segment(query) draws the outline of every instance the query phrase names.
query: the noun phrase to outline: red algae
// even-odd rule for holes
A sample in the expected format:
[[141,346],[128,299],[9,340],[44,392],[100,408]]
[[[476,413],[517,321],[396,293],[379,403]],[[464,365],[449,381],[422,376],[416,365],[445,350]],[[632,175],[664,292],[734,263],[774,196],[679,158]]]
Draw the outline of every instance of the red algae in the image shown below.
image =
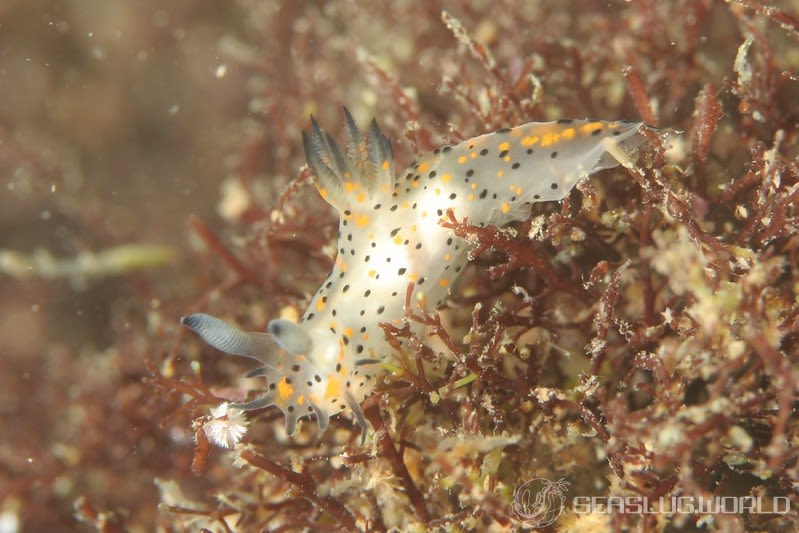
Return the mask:
[[[553,526],[564,529],[793,530],[799,521],[796,400],[799,375],[797,284],[798,126],[795,10],[762,2],[497,2],[431,2],[264,2],[241,0],[224,9],[204,4],[140,7],[117,43],[91,20],[128,20],[124,6],[93,14],[52,13],[56,33],[31,50],[31,57],[46,57],[66,41],[74,46],[55,82],[43,67],[20,84],[38,98],[91,70],[80,62],[136,49],[128,62],[98,62],[90,93],[61,91],[53,117],[41,117],[22,94],[0,105],[0,165],[11,176],[2,201],[0,249],[32,253],[37,246],[65,258],[135,242],[157,242],[181,249],[181,260],[168,268],[86,280],[82,287],[36,277],[3,279],[0,294],[10,339],[2,358],[4,423],[14,429],[0,448],[0,514],[26,529],[168,530],[442,530],[498,531],[542,525],[520,511],[517,489],[535,478],[549,480],[565,496]],[[218,406],[255,396],[262,382],[237,378],[247,369],[182,332],[177,317],[200,310],[261,332],[272,317],[296,318],[333,263],[337,217],[315,193],[303,164],[301,133],[312,113],[321,124],[336,125],[342,104],[363,124],[376,115],[402,169],[422,151],[523,122],[587,117],[642,121],[664,129],[636,161],[589,179],[560,203],[536,203],[528,220],[504,228],[475,226],[448,213],[444,225],[474,245],[470,263],[441,309],[408,304],[404,322],[381,327],[392,348],[388,374],[361,407],[373,431],[363,446],[353,420],[339,415],[321,435],[307,422],[289,439],[276,408],[241,414]],[[671,502],[677,497],[706,502],[716,497],[758,499],[762,512],[725,512],[711,506],[682,508],[674,514],[586,506],[580,502]],[[5,27],[32,25],[36,8],[14,2],[0,11]],[[82,124],[94,101],[103,112]],[[129,85],[140,100],[122,106]]]

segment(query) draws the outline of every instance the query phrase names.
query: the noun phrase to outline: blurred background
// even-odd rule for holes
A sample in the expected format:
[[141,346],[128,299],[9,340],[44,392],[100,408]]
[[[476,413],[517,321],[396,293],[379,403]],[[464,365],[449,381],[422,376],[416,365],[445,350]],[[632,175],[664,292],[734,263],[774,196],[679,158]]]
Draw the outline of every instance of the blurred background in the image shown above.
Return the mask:
[[[168,471],[169,456],[152,451],[161,444],[148,435],[156,420],[144,420],[139,428],[133,408],[147,393],[140,390],[144,354],[132,348],[121,357],[113,345],[135,326],[147,322],[144,313],[159,306],[159,299],[186,293],[187,280],[175,275],[188,241],[187,217],[193,213],[219,226],[215,210],[221,184],[231,167],[229,160],[241,138],[241,122],[248,114],[247,80],[235,56],[247,14],[243,3],[208,1],[87,1],[3,0],[0,4],[0,241],[6,272],[0,275],[0,531],[14,531],[15,520],[27,531],[68,530],[80,527],[72,518],[74,500],[85,493],[112,507],[124,506],[137,515],[129,525],[154,525],[157,496],[154,471]],[[178,261],[165,260],[157,250],[154,266],[166,264],[158,273],[84,279],[74,258],[128,244],[167,245]],[[30,277],[9,274],[16,260],[30,264]],[[58,266],[30,259],[45,250]],[[241,44],[243,55],[252,50]]]

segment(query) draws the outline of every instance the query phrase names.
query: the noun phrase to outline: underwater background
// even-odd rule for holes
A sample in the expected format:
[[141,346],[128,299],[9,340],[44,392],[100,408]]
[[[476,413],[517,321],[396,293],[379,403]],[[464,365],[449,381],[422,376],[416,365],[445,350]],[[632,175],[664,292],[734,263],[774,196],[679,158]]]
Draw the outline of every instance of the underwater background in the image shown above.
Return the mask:
[[[765,502],[759,512],[612,513],[566,505],[550,530],[793,531],[799,528],[799,235],[799,2],[686,0],[584,1],[196,1],[4,0],[0,5],[0,531],[217,531],[300,530],[503,531],[536,526],[513,506],[516,489],[533,478],[568,482],[567,498],[745,498]],[[536,204],[529,221],[500,228],[453,227],[478,250],[441,310],[409,317],[437,335],[419,338],[403,328],[386,332],[396,343],[386,378],[363,408],[375,432],[363,447],[353,421],[338,416],[320,437],[311,422],[289,439],[276,408],[248,415],[242,444],[230,451],[212,445],[202,431],[223,399],[239,399],[264,384],[242,377],[252,367],[210,349],[180,328],[179,316],[209,311],[248,330],[263,330],[271,317],[298,317],[332,265],[338,219],[310,184],[300,141],[312,115],[340,138],[344,104],[363,128],[374,115],[393,144],[398,173],[422,151],[505,127],[564,118],[640,120],[663,129],[666,140],[641,154],[634,170],[620,168],[594,176],[562,203]]]

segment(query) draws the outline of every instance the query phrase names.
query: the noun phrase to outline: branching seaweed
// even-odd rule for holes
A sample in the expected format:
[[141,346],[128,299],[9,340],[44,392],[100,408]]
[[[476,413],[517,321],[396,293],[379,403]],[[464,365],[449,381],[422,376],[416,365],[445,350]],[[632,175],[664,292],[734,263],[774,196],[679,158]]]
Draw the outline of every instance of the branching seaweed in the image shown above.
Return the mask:
[[[651,55],[619,59],[569,47],[566,79],[592,82],[612,76],[628,91],[618,115],[638,114],[647,123],[685,130],[685,134],[651,138],[655,148],[622,171],[590,181],[557,209],[543,205],[528,222],[508,228],[476,227],[447,213],[442,225],[474,245],[470,257],[477,265],[441,310],[431,310],[407,293],[404,323],[381,325],[394,351],[380,392],[366,402],[365,413],[373,428],[373,452],[362,452],[350,438],[343,471],[322,481],[326,469],[312,458],[298,459],[303,474],[291,475],[260,454],[263,469],[291,485],[339,524],[375,530],[418,522],[438,529],[465,522],[474,528],[515,524],[507,491],[529,478],[571,476],[577,494],[645,496],[651,501],[678,495],[710,497],[723,494],[788,495],[798,459],[788,444],[798,431],[795,418],[797,335],[791,332],[799,316],[788,281],[795,274],[796,236],[797,166],[785,140],[799,134],[786,120],[778,95],[789,76],[776,65],[772,41],[751,19],[762,14],[793,32],[790,15],[752,3],[734,3],[724,15],[739,21],[743,43],[737,58],[729,57],[726,77],[710,76],[696,56],[703,48],[700,28],[721,10],[705,2],[664,10],[642,1],[625,16],[632,35],[621,47]],[[444,94],[462,106],[468,116],[452,114],[450,140],[474,123],[490,129],[547,114],[551,100],[525,91],[558,83],[525,58],[511,76],[508,57],[497,54],[469,29],[469,15],[444,12],[441,19],[461,47],[449,56],[458,59],[441,79]],[[410,98],[400,79],[373,55],[359,50],[357,58],[383,96],[381,106],[406,122],[412,149],[429,149],[437,136],[425,124],[424,99]],[[653,38],[654,30],[684,16],[693,22],[668,31],[683,31],[679,54],[659,57],[668,49]],[[656,526],[657,517],[619,513],[607,518],[608,527]],[[721,160],[730,141],[748,150],[748,161],[740,154],[729,160],[740,168],[726,168]],[[604,109],[589,86],[576,82],[586,110]],[[751,525],[796,521],[793,515],[741,517]],[[732,527],[740,518],[717,514],[686,517]],[[346,479],[357,482],[368,498],[356,504]],[[385,474],[397,481],[378,490],[369,480]],[[684,99],[695,102],[680,115],[672,115],[673,103]],[[297,240],[307,231],[300,214],[291,227]],[[323,436],[322,454],[336,454],[336,443]],[[335,494],[323,502],[315,485]],[[602,454],[578,452],[588,443]],[[386,514],[387,503],[402,511]],[[670,87],[661,83],[674,72]],[[458,505],[445,494],[456,492]]]
[[[795,297],[799,267],[799,111],[795,49],[799,23],[790,11],[752,0],[598,3],[551,2],[454,3],[443,12],[433,3],[389,4],[348,2],[273,4],[241,0],[247,46],[224,41],[230,67],[248,72],[248,108],[230,177],[247,201],[223,212],[222,227],[201,216],[188,219],[201,250],[180,277],[191,293],[148,304],[139,320],[116,319],[119,379],[112,384],[126,422],[156,472],[161,528],[290,531],[491,530],[536,527],[513,512],[513,491],[530,479],[568,480],[567,500],[575,496],[663,499],[728,496],[788,499],[791,507],[784,513],[687,512],[670,516],[627,512],[576,514],[567,504],[555,525],[564,529],[789,530],[799,525],[799,422],[799,306]],[[337,416],[321,435],[312,421],[301,423],[293,439],[285,434],[276,411],[229,412],[219,406],[254,396],[262,380],[236,380],[246,370],[177,331],[176,317],[194,311],[214,312],[251,330],[263,330],[271,317],[296,317],[333,263],[336,218],[312,190],[298,139],[310,113],[329,125],[344,103],[361,122],[376,113],[393,139],[398,168],[435,146],[522,122],[586,116],[640,120],[661,128],[639,154],[583,183],[560,205],[534,204],[528,221],[505,227],[478,227],[447,212],[440,223],[472,246],[470,263],[442,307],[434,310],[407,291],[403,320],[381,325],[391,347],[377,391],[361,405],[371,428],[363,445],[351,420]],[[138,526],[134,517],[91,494],[75,502],[74,515],[96,529],[111,531]],[[3,132],[0,164],[16,158],[23,170],[51,178],[54,169]],[[102,426],[119,414],[78,393],[88,429]],[[63,475],[65,458],[2,493],[22,492]],[[82,442],[87,452],[104,449],[96,430],[88,430]],[[147,302],[156,300],[153,287],[146,286]],[[14,476],[24,465],[3,465]]]

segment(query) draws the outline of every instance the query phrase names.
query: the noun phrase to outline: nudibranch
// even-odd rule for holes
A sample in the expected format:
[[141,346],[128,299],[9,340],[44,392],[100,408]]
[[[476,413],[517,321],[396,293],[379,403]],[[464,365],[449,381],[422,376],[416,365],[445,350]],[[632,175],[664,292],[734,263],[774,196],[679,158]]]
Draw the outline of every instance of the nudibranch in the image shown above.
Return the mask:
[[373,119],[366,134],[359,131],[350,113],[344,108],[346,138],[345,151],[311,118],[311,136],[303,132],[304,151],[320,195],[340,213],[337,256],[333,269],[314,296],[298,323],[281,319],[269,321],[267,333],[241,331],[207,314],[193,314],[180,320],[212,346],[229,354],[253,358],[262,365],[246,374],[266,378],[267,394],[237,407],[249,410],[275,405],[284,413],[287,433],[293,434],[299,419],[315,416],[321,431],[328,426],[329,417],[349,407],[366,435],[366,422],[359,405],[372,391],[385,359],[393,352],[378,324],[396,322],[404,316],[407,289],[411,283],[416,296],[438,307],[468,260],[469,245],[440,224],[448,211],[474,225],[501,225],[528,217],[530,203],[562,200],[576,184],[598,171],[630,161],[630,157],[645,140],[647,126],[640,122],[584,120],[531,123],[486,134],[424,154],[399,177],[395,176],[391,144]]

